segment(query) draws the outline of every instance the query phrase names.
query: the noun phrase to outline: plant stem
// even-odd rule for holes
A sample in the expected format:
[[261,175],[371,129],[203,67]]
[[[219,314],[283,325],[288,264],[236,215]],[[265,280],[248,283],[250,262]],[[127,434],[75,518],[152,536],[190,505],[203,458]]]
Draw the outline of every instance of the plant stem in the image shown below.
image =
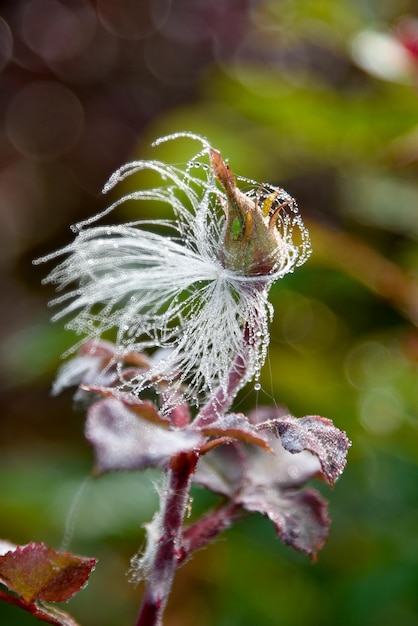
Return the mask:
[[21,598],[0,590],[0,601],[2,601],[15,605],[28,612],[39,620],[55,626],[79,626],[79,624],[67,613],[52,605],[40,605],[36,602],[27,602]]
[[[172,458],[168,472],[168,493],[163,495],[163,507],[160,533],[153,562],[141,608],[135,626],[161,626],[163,613],[170,593],[176,569],[192,551],[205,544],[219,532],[230,525],[238,513],[235,506],[221,510],[216,514],[212,513],[203,519],[201,525],[196,524],[187,534],[183,544],[183,524],[188,503],[192,479],[199,457],[198,451],[190,453],[182,453]],[[244,357],[239,354],[230,370],[226,389],[219,388],[197,415],[194,424],[199,427],[214,421],[229,408],[245,376],[247,368]],[[244,333],[244,339],[248,344],[248,329]]]
[[228,376],[228,383],[226,391],[220,386],[207,403],[202,408],[195,419],[194,424],[198,426],[203,426],[219,418],[230,406],[238,391],[245,376],[247,367],[242,356],[237,356]]
[[168,598],[176,569],[181,559],[182,528],[189,497],[192,476],[194,472],[198,458],[198,453],[181,453],[172,459],[169,470],[168,492],[165,496],[161,530],[151,572],[149,577],[141,609],[135,626],[160,626],[162,622],[162,617]]

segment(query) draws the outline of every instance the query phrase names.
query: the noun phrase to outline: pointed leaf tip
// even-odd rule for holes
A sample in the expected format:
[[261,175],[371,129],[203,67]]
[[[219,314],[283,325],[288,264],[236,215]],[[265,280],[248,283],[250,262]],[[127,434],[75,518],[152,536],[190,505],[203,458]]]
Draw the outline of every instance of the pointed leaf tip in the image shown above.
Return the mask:
[[331,488],[346,466],[346,456],[351,443],[345,432],[340,430],[334,426],[331,420],[318,416],[309,416],[298,418],[289,415],[273,420],[280,436],[283,447],[291,453],[296,453],[307,450],[316,456],[320,462],[323,474]]

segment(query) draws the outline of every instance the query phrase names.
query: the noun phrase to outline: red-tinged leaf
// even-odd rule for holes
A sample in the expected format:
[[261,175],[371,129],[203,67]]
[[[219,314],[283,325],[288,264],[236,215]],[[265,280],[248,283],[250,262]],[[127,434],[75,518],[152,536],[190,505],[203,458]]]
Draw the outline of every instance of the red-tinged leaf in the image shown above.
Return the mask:
[[269,518],[274,524],[277,534],[285,544],[305,553],[314,559],[319,551],[323,546],[327,538],[330,522],[328,515],[326,501],[314,490],[306,489],[301,491],[287,490],[275,490],[271,488],[253,486],[244,492],[240,497],[241,504],[248,511],[257,512]]
[[[124,367],[124,377],[138,375],[138,372],[149,368],[149,361],[146,356],[140,353],[133,353],[123,354],[113,343],[103,340],[92,340],[85,343],[80,349],[78,355],[66,362],[59,370],[53,388],[54,394],[58,394],[65,388],[83,384],[87,386],[91,384],[104,387],[109,387],[120,382],[120,374],[118,370],[118,363]],[[79,399],[83,397],[82,393],[79,389],[75,397]],[[127,375],[127,368],[133,371]]]
[[318,458],[325,478],[332,487],[346,466],[346,456],[351,443],[345,433],[334,426],[331,420],[318,416],[308,416],[301,418],[296,418],[289,415],[272,420],[280,436],[283,447],[292,454],[307,450]]
[[292,454],[284,449],[279,437],[275,436],[271,430],[265,430],[264,435],[272,453],[266,453],[264,449],[243,446],[238,443],[220,446],[210,452],[200,459],[194,478],[195,482],[213,491],[233,498],[235,494],[247,484],[275,489],[279,488],[284,489],[300,487],[321,472],[321,468],[318,458],[306,451],[296,454]]
[[151,467],[167,467],[171,457],[182,452],[190,452],[199,448],[202,443],[202,438],[200,434],[191,430],[169,430],[146,420],[142,419],[122,402],[115,398],[108,398],[92,405],[89,410],[86,427],[86,437],[94,448],[96,461],[96,472],[101,473],[113,470],[136,470]]
[[170,424],[170,421],[165,417],[160,414],[154,403],[148,400],[143,401],[132,394],[120,391],[114,388],[91,385],[89,386],[83,386],[84,389],[100,395],[105,398],[115,398],[127,407],[133,412],[141,418],[148,421],[156,423],[167,428]]
[[122,362],[127,365],[132,365],[143,368],[149,368],[149,359],[144,353],[134,352],[123,353],[114,343],[101,339],[95,339],[86,342],[81,347],[79,351],[79,356],[94,356],[101,359],[103,367],[112,362]]
[[209,451],[199,462],[193,481],[229,498],[231,502],[249,512],[259,512],[273,522],[277,533],[284,543],[314,558],[327,539],[330,523],[327,511],[327,503],[316,491],[300,488],[317,475],[325,475],[331,486],[345,466],[345,457],[350,443],[345,434],[335,428],[330,420],[317,417],[295,418],[285,414],[282,409],[264,407],[250,414],[250,423],[262,433],[272,452],[267,455],[264,449],[239,442]]
[[279,438],[270,433],[271,443],[274,453],[270,454],[259,448],[244,447],[240,444],[219,447],[200,459],[193,481],[229,498],[231,502],[250,512],[257,512],[272,520],[279,538],[288,545],[307,554],[313,559],[322,547],[328,535],[329,522],[326,503],[319,494],[310,489],[302,490],[297,489],[320,471],[320,464],[317,458],[308,452],[293,455],[282,448]]
[[68,553],[57,552],[41,543],[31,543],[24,546],[20,546],[0,556],[0,581],[19,596],[27,603],[32,603],[37,600],[43,600],[57,602],[68,600],[85,585],[97,561],[96,559],[82,557]]
[[262,431],[257,430],[256,426],[250,423],[248,419],[243,414],[228,414],[202,428],[202,432],[207,436],[222,437],[229,437],[232,439],[236,439],[259,446],[270,453],[271,449],[266,437]]

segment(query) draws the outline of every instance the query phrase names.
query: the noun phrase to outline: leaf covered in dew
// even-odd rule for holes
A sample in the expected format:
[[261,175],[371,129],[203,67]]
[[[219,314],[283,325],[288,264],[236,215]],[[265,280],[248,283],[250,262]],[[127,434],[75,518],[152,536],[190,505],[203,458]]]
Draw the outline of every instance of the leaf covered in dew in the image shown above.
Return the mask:
[[155,404],[148,400],[142,400],[130,393],[121,392],[117,389],[109,387],[102,387],[94,385],[84,386],[85,390],[95,393],[105,398],[114,398],[120,402],[141,418],[147,421],[153,422],[166,427],[170,425],[170,420],[161,414]]
[[[117,369],[119,364],[124,370],[124,375],[129,367],[133,369],[135,373],[149,368],[149,361],[143,353],[122,353],[115,344],[108,341],[95,339],[88,341],[81,346],[77,355],[66,362],[59,370],[53,385],[53,392],[56,396],[65,389],[73,386],[84,385],[109,386],[120,382],[120,374]],[[79,389],[76,399],[81,398],[83,390]]]
[[283,446],[288,451],[292,453],[298,453],[303,450],[307,450],[316,456],[320,462],[323,474],[329,484],[332,488],[335,482],[345,468],[348,449],[351,443],[345,433],[334,426],[331,420],[318,416],[309,416],[298,418],[289,415],[275,420],[275,424]]
[[258,512],[272,521],[278,536],[286,544],[314,558],[323,545],[328,535],[329,521],[327,510],[327,503],[315,490],[299,488],[320,471],[319,461],[309,453],[291,454],[282,447],[279,439],[269,432],[271,447],[275,453],[269,454],[260,448],[250,448],[241,444],[220,447],[212,451],[200,460],[194,478],[195,482],[229,498],[233,502],[250,512]]
[[[169,463],[171,457],[184,452],[189,452],[199,447],[202,442],[201,434],[187,429],[179,430],[169,429],[140,416],[140,410],[137,405],[134,410],[116,398],[107,398],[93,404],[89,409],[86,427],[86,437],[94,449],[96,461],[96,472],[101,473],[114,470],[136,470],[154,467],[166,467]],[[149,407],[143,409],[148,413]]]
[[39,599],[52,602],[61,602],[69,599],[84,587],[97,562],[96,558],[88,558],[79,556],[66,552],[59,552],[40,543],[32,542],[24,546],[17,546],[0,556],[0,582],[23,599],[27,603],[32,603]]
[[[271,520],[280,539],[286,544],[314,558],[323,545],[327,537],[330,523],[327,511],[327,502],[315,490],[302,488],[310,479],[323,474],[331,486],[344,468],[349,442],[346,435],[333,426],[331,421],[323,418],[296,418],[286,415],[281,415],[276,408],[250,415],[254,427],[264,434],[266,446],[274,453],[268,453],[260,447],[245,445],[237,442],[233,445],[219,447],[211,451],[200,460],[194,478],[195,482],[228,498],[248,511],[257,512]],[[284,437],[277,436],[282,430]],[[288,432],[293,438],[286,437]]]
[[330,522],[327,510],[327,503],[318,492],[312,489],[295,490],[277,489],[266,486],[252,485],[252,488],[247,488],[241,497],[241,504],[248,511],[260,513],[272,521],[278,536],[285,544],[305,553],[312,558],[315,558],[318,552],[323,546],[328,536]]

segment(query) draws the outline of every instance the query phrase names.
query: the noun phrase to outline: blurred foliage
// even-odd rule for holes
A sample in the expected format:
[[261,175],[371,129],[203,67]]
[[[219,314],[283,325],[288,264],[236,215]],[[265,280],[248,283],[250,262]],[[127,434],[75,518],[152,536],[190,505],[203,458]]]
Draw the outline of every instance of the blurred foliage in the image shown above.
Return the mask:
[[[400,20],[408,20],[417,41],[416,6],[412,0],[321,0],[315,3],[304,0],[227,0],[221,3],[156,1],[21,0],[2,3],[0,25],[0,103],[2,130],[0,137],[1,317],[0,371],[3,379],[3,408],[0,419],[0,536],[13,542],[42,541],[59,549],[63,537],[73,551],[101,559],[89,586],[67,606],[84,626],[132,625],[143,589],[130,586],[125,575],[131,557],[143,544],[142,524],[151,519],[156,504],[151,475],[118,475],[89,480],[91,457],[83,438],[83,413],[73,409],[70,392],[51,399],[49,388],[62,354],[75,340],[61,325],[49,325],[46,303],[53,293],[39,285],[46,268],[32,267],[30,260],[70,240],[69,224],[97,212],[110,201],[98,192],[112,170],[126,160],[151,155],[147,146],[159,135],[180,130],[202,133],[228,157],[233,170],[243,176],[280,185],[297,198],[312,235],[313,255],[306,265],[271,289],[275,313],[269,358],[262,375],[262,391],[243,390],[238,403],[240,410],[275,400],[296,415],[319,414],[333,419],[353,440],[346,471],[329,497],[332,522],[330,539],[315,565],[278,543],[267,521],[254,517],[238,525],[179,571],[164,625],[241,626],[334,626],[415,626],[418,622],[418,469],[417,464],[418,382],[418,182],[418,62],[411,52],[410,64],[417,69],[407,81],[383,81],[356,65],[352,50],[359,33],[377,30],[396,41]],[[13,607],[0,604],[0,622],[11,626],[37,623]],[[187,158],[175,144],[164,144],[158,154],[176,163]],[[144,206],[131,203],[111,219],[144,216]],[[210,500],[209,495],[196,488],[193,506],[200,511]],[[371,46],[371,63],[392,63]]]

